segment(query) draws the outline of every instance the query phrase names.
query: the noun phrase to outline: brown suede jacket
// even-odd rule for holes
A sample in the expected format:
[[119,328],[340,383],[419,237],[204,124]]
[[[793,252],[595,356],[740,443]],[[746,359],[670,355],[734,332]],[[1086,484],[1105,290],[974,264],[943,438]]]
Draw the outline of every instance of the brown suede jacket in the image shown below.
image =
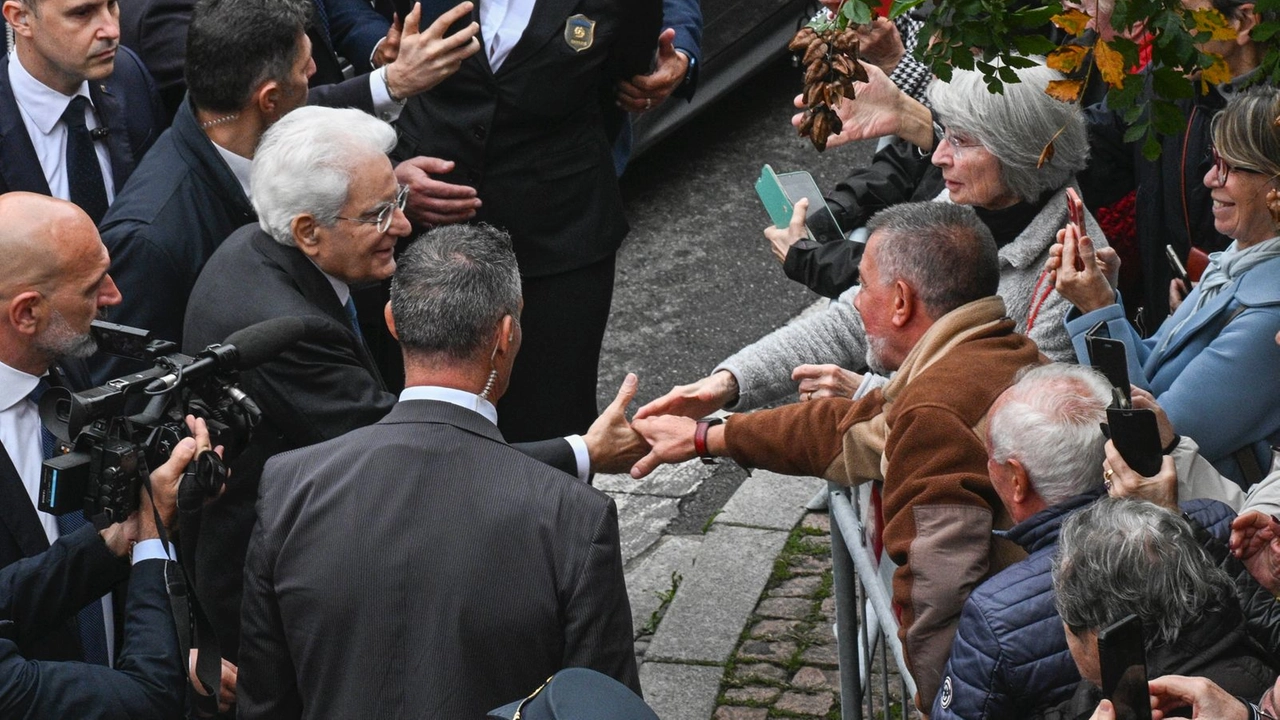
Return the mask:
[[856,401],[836,398],[805,402],[771,410],[731,416],[726,424],[725,440],[730,456],[742,465],[797,475],[818,475],[845,485],[883,479],[884,541],[889,556],[899,567],[894,575],[893,594],[909,666],[918,688],[920,708],[932,708],[964,600],[983,579],[1021,557],[1021,549],[992,535],[992,529],[1009,527],[1009,518],[987,475],[985,441],[986,417],[991,406],[1024,366],[1046,362],[1032,341],[1016,332],[1000,297],[990,297],[964,305],[938,319],[915,346],[889,384]]

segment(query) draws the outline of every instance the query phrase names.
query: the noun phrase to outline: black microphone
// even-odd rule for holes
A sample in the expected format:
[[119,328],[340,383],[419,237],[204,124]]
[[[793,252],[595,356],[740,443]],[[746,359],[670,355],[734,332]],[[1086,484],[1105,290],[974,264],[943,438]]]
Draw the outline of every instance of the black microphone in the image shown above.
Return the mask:
[[316,318],[304,317],[281,317],[260,322],[232,333],[223,343],[211,345],[201,352],[199,358],[177,372],[164,375],[147,386],[150,393],[173,389],[183,379],[197,378],[209,373],[227,369],[243,370],[252,368],[271,360],[296,343],[323,327],[323,322]]

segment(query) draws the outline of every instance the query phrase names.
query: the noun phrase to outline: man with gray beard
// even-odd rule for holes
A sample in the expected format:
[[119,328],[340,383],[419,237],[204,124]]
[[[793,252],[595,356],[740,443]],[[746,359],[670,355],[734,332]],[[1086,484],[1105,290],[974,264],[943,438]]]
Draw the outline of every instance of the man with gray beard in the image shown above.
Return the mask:
[[[0,567],[43,552],[61,536],[86,523],[81,512],[57,517],[36,510],[42,463],[51,449],[52,438],[42,430],[37,408],[38,397],[51,385],[88,386],[87,373],[77,359],[90,355],[97,349],[88,329],[101,309],[118,304],[122,298],[108,272],[109,256],[88,214],[71,202],[33,193],[13,192],[0,196],[0,289],[0,430],[0,535]],[[79,660],[109,664],[114,630],[111,596],[87,606],[79,615],[32,647],[22,648],[28,659]]]
[[861,289],[854,301],[869,341],[868,364],[896,373],[888,384],[857,399],[821,398],[770,410],[733,415],[726,421],[654,414],[651,404],[638,412],[632,425],[653,448],[632,470],[640,478],[659,464],[728,455],[741,465],[797,475],[816,475],[846,485],[883,480],[884,549],[896,565],[892,596],[901,619],[900,634],[918,690],[917,705],[926,711],[932,707],[963,603],[976,584],[1021,555],[1020,550],[992,537],[992,529],[1009,527],[1009,518],[989,480],[982,432],[989,408],[1022,367],[1045,361],[1032,341],[1017,332],[997,291],[1000,275],[993,235],[970,207],[941,203],[903,203],[881,211],[867,224],[870,234],[860,264]]

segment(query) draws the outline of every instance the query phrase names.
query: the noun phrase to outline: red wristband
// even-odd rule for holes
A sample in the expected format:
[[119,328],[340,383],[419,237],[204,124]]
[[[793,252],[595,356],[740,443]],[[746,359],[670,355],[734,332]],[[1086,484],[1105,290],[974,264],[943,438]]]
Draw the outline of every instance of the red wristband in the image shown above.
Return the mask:
[[694,437],[694,448],[697,456],[702,459],[703,464],[715,464],[715,457],[708,451],[707,444],[707,437],[710,427],[723,424],[723,418],[715,417],[708,417],[698,421],[696,425]]

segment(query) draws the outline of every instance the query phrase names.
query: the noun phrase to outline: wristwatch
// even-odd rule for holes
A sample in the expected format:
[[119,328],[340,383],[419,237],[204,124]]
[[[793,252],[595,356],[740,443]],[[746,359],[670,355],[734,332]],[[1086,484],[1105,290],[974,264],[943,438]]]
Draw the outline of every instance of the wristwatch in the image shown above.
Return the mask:
[[710,416],[701,419],[697,421],[694,437],[694,445],[695,451],[703,463],[708,465],[716,464],[716,458],[709,453],[707,446],[707,435],[710,427],[723,424],[724,419],[720,417]]

